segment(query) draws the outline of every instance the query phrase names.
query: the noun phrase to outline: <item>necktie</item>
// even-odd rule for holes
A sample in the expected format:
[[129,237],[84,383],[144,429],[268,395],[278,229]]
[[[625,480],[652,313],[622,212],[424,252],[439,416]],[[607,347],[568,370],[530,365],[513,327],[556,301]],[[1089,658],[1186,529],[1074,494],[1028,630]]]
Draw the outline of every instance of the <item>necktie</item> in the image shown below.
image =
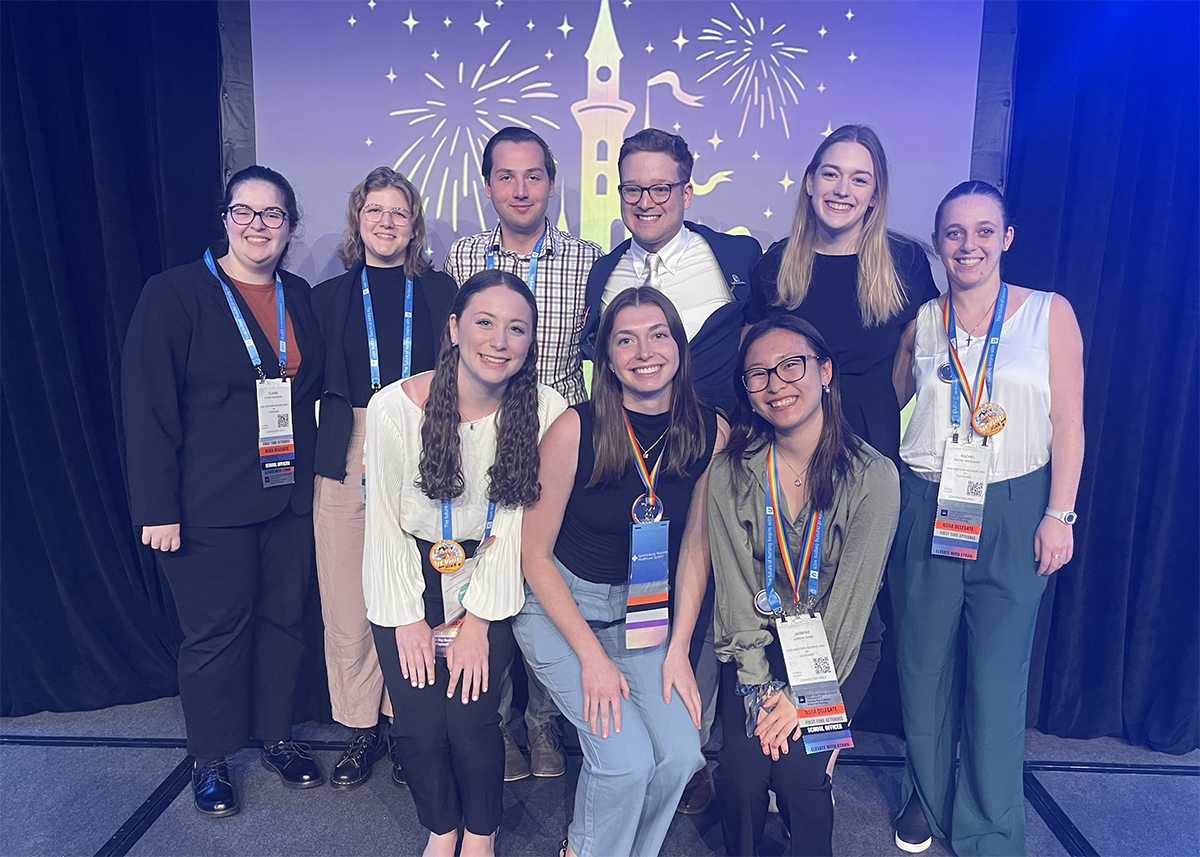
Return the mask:
[[662,287],[662,258],[656,253],[652,252],[647,254],[646,259],[646,272],[644,285],[660,290]]

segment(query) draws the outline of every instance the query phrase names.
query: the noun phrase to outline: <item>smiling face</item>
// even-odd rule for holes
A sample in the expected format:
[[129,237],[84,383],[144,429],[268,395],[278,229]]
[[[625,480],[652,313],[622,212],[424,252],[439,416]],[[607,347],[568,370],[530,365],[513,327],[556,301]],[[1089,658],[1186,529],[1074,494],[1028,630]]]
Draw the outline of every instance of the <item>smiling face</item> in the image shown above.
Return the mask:
[[[222,264],[228,268],[231,276],[244,281],[261,282],[270,277],[284,252],[295,228],[289,218],[277,229],[268,228],[257,215],[248,225],[237,225],[227,210],[223,217],[229,248],[228,256],[222,258]],[[255,211],[274,209],[286,214],[286,206],[280,190],[268,182],[257,178],[238,183],[231,194],[231,206],[245,206]]]
[[[395,187],[388,187],[367,193],[359,217],[359,233],[363,244],[366,264],[376,267],[395,267],[403,264],[413,230],[411,204],[404,192]],[[373,223],[366,215],[370,212],[382,212],[379,220]],[[398,218],[392,214],[393,209],[405,212],[408,216]]]
[[680,364],[679,346],[672,334],[663,311],[653,303],[622,307],[615,318],[608,345],[608,357],[611,369],[622,387],[623,396],[627,406],[639,400],[669,399],[672,383]]
[[818,435],[823,424],[822,387],[830,382],[832,375],[832,366],[829,360],[815,359],[813,345],[803,336],[790,330],[776,328],[767,332],[749,345],[742,372],[754,369],[772,369],[789,358],[807,356],[805,374],[799,381],[783,382],[776,372],[770,372],[767,388],[759,392],[747,394],[752,410],[773,426],[777,435],[786,435],[801,429],[810,429]]
[[[657,252],[678,233],[684,222],[684,212],[690,207],[693,186],[689,182],[682,186],[674,186],[666,203],[655,203],[648,192],[643,192],[637,204],[621,203],[622,220],[640,246],[648,252]],[[620,163],[621,184],[648,187],[655,185],[679,183],[681,179],[680,165],[668,153],[639,151],[627,155]]]
[[857,251],[867,215],[877,201],[875,168],[869,150],[857,142],[839,142],[828,147],[816,169],[805,178],[805,188],[810,198],[810,205],[819,225],[823,245],[850,253]]
[[493,286],[482,290],[468,300],[460,317],[452,314],[449,319],[451,341],[459,350],[458,383],[475,385],[481,390],[494,394],[501,391],[524,364],[532,341],[533,319],[529,303],[514,290],[504,286]]
[[523,236],[542,232],[549,200],[554,194],[554,182],[548,178],[544,152],[535,141],[516,142],[505,140],[495,145],[492,155],[492,170],[485,183],[485,194],[492,201],[501,222],[502,230],[510,234]]
[[1009,248],[1013,239],[1013,227],[1004,225],[1004,215],[996,199],[980,194],[968,194],[948,201],[943,207],[937,231],[932,236],[935,250],[946,269],[950,285],[958,290],[999,285],[1001,255]]

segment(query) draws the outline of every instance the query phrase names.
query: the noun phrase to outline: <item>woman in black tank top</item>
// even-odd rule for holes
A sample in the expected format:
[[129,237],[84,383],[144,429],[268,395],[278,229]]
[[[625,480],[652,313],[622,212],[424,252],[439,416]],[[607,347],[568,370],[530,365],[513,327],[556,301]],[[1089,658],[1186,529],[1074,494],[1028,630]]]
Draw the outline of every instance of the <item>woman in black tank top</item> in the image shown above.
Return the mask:
[[632,287],[616,297],[601,318],[594,365],[592,400],[568,410],[552,426],[541,444],[541,500],[526,508],[522,534],[522,564],[528,585],[527,602],[514,621],[514,631],[529,666],[579,732],[584,758],[566,850],[567,855],[657,854],[686,783],[705,763],[699,747],[700,698],[688,658],[689,642],[707,582],[709,559],[705,498],[709,461],[728,433],[726,424],[695,397],[685,333],[673,304],[657,290]]

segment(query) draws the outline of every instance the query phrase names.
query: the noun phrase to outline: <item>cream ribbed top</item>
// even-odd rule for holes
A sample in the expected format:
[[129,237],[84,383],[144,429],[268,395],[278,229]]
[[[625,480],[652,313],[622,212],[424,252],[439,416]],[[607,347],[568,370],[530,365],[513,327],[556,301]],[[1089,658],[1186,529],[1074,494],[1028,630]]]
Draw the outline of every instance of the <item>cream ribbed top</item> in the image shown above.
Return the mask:
[[[396,381],[371,397],[367,410],[367,478],[366,535],[363,564],[363,584],[368,619],[379,626],[394,627],[424,619],[422,562],[414,537],[433,542],[442,538],[441,503],[425,496],[416,485],[421,448],[420,428],[424,413]],[[522,508],[497,507],[493,523],[494,545],[480,557],[463,603],[468,612],[493,622],[515,615],[524,604],[524,588],[520,565]],[[482,539],[487,511],[487,474],[496,454],[496,413],[470,423],[459,424],[465,491],[451,502],[454,539],[459,540]],[[567,405],[563,397],[551,388],[539,384],[539,439]]]

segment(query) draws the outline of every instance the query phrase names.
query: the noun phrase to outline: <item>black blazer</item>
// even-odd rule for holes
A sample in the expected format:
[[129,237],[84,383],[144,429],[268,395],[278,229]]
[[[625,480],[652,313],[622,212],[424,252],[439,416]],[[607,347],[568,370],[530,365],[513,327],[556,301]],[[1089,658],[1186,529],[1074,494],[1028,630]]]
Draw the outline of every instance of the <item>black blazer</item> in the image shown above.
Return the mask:
[[[689,344],[695,388],[700,397],[729,412],[734,402],[734,376],[745,304],[749,297],[750,273],[763,253],[758,241],[750,236],[729,235],[692,222],[685,222],[685,227],[702,237],[709,245],[736,300],[713,312]],[[581,348],[584,358],[593,359],[599,322],[600,300],[608,280],[620,259],[630,247],[632,239],[628,239],[615,249],[595,262],[589,274],[586,289],[587,315],[581,337]]]
[[[257,376],[220,285],[201,259],[154,276],[145,285],[131,319],[123,351],[122,396],[132,517],[136,526],[180,523],[186,526],[221,527],[245,525],[272,519],[289,506],[298,515],[312,511],[313,459],[316,444],[315,401],[321,385],[324,350],[310,304],[310,287],[304,279],[280,270],[286,306],[301,355],[300,369],[292,382],[292,412],[296,453],[294,485],[263,488],[258,453]],[[263,361],[262,370],[267,377],[279,378],[274,331],[265,335],[235,286],[229,284]]]
[[[360,263],[344,274],[321,283],[312,290],[312,305],[325,347],[324,388],[320,398],[320,423],[316,444],[315,472],[323,476],[343,481],[347,474],[345,464],[352,431],[352,408],[350,400],[348,371],[345,359],[345,330],[348,314],[361,298],[361,272],[364,266]],[[413,280],[414,299],[424,299],[435,328],[435,350],[440,350],[440,332],[449,315],[458,287],[455,281],[445,273],[430,270]],[[384,386],[400,379],[384,377],[380,380]]]

